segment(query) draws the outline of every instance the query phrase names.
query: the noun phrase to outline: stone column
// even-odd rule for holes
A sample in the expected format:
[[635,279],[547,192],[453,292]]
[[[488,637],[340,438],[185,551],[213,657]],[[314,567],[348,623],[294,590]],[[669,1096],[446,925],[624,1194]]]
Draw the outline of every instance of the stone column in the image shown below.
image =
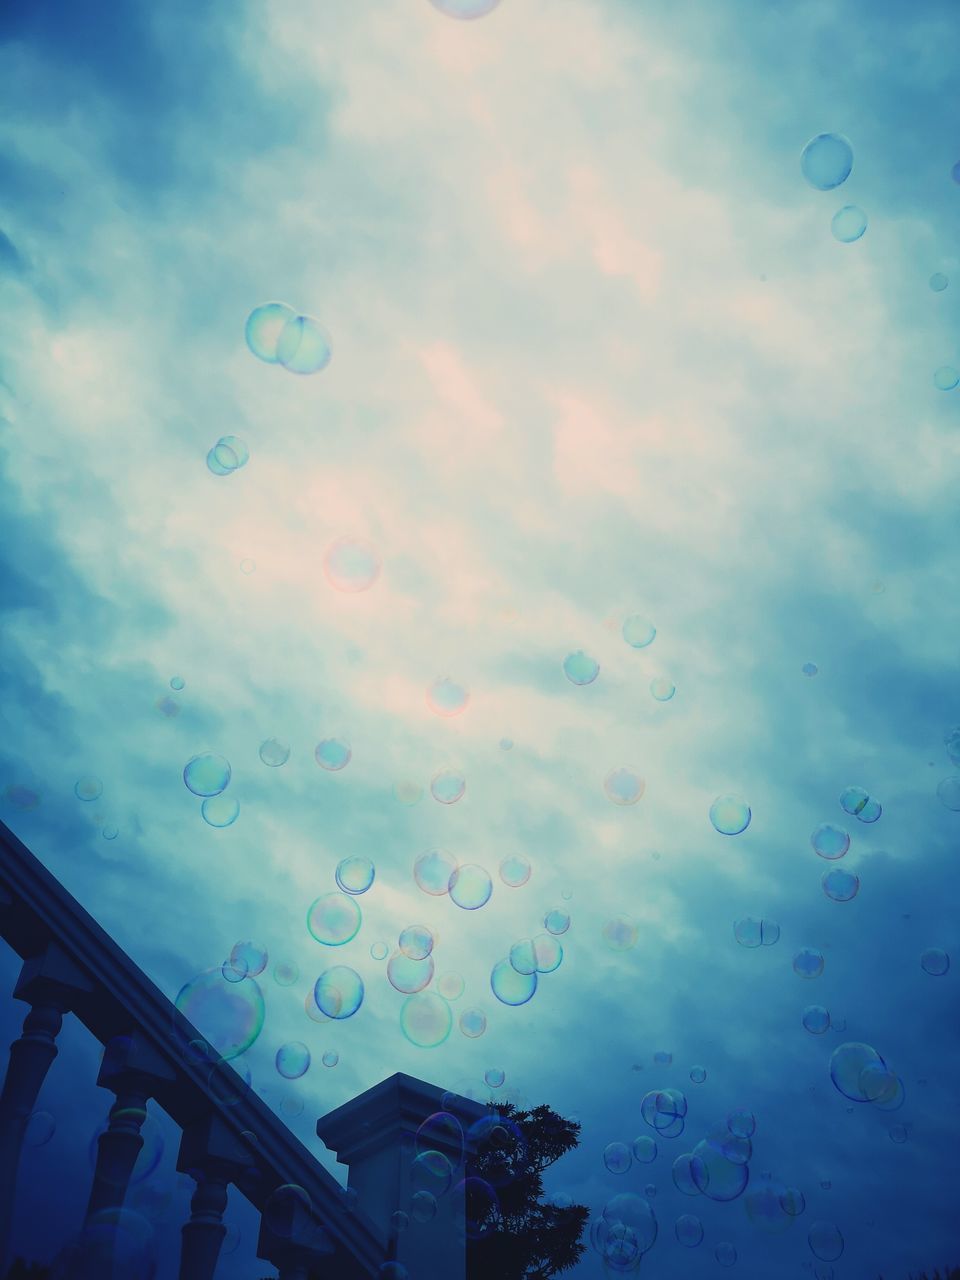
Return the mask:
[[197,1184],[191,1203],[191,1217],[182,1229],[182,1244],[179,1280],[213,1280],[226,1229],[222,1221],[227,1202],[227,1184],[236,1179],[249,1164],[249,1152],[215,1112],[211,1112],[183,1131],[177,1168],[194,1178]]

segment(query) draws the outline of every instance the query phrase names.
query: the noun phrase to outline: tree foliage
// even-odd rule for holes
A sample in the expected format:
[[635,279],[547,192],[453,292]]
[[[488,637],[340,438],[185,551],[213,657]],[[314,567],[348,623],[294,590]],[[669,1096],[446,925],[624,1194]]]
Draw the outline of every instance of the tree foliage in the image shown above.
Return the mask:
[[519,1110],[512,1104],[501,1104],[473,1129],[478,1148],[470,1163],[466,1194],[467,1280],[545,1280],[573,1267],[585,1251],[580,1239],[590,1213],[586,1205],[543,1202],[543,1172],[579,1144],[580,1125],[557,1114],[545,1104],[529,1110]]

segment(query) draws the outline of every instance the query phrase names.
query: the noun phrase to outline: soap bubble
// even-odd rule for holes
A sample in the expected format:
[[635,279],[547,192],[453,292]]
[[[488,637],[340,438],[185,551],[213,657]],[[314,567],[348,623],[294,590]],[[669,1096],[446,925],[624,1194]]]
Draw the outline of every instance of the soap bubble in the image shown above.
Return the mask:
[[469,702],[469,691],[462,685],[448,677],[434,681],[427,691],[426,696],[428,707],[439,716],[447,718],[453,717],[463,712]]
[[937,787],[937,795],[942,804],[948,809],[955,812],[960,811],[960,775],[951,775],[941,780]]
[[932,976],[943,976],[948,972],[950,964],[949,956],[944,950],[937,948],[929,948],[921,954],[920,961],[921,968],[928,974]]
[[658,701],[663,702],[671,700],[674,696],[676,692],[676,685],[667,677],[663,676],[659,676],[650,681],[650,692],[653,698]]
[[960,372],[953,366],[944,365],[937,368],[934,373],[933,378],[935,388],[945,391],[950,391],[956,388],[960,381]]
[[858,240],[864,235],[868,222],[867,215],[860,207],[853,205],[845,205],[834,214],[831,223],[831,231],[835,239],[842,243],[852,243]]
[[495,1089],[499,1088],[504,1084],[505,1078],[505,1073],[502,1069],[496,1068],[488,1068],[484,1074],[484,1081],[488,1087]]
[[298,1238],[313,1221],[312,1206],[310,1196],[304,1188],[295,1184],[285,1184],[276,1188],[267,1199],[263,1208],[263,1223],[273,1235],[286,1240]]
[[781,1206],[784,1212],[791,1217],[796,1217],[805,1211],[805,1199],[802,1192],[798,1188],[790,1187],[784,1190],[781,1195]]
[[815,1257],[823,1261],[835,1261],[842,1255],[844,1247],[843,1237],[837,1227],[831,1223],[820,1221],[812,1223],[808,1233],[808,1241],[810,1249]]
[[533,946],[536,959],[537,971],[541,973],[547,973],[555,971],[561,963],[563,958],[563,949],[557,938],[549,934],[539,934],[533,940]]
[[[230,1059],[237,1057],[252,1045],[262,1031],[265,1014],[265,1004],[261,990],[253,978],[247,976],[238,982],[225,981],[221,967],[216,967],[201,973],[184,985],[175,999],[175,1007],[207,1040],[219,1058]],[[180,1029],[175,1022],[175,1030],[179,1033]]]
[[50,1112],[41,1110],[32,1112],[26,1122],[23,1139],[25,1147],[38,1148],[46,1145],[53,1137],[56,1130],[56,1119]]
[[947,288],[949,282],[947,276],[940,272],[936,272],[931,275],[929,279],[929,286],[932,291],[937,292],[942,292]]
[[865,1102],[870,1100],[864,1090],[864,1085],[870,1079],[863,1076],[867,1067],[885,1068],[886,1064],[874,1048],[861,1042],[846,1042],[833,1051],[830,1062],[830,1077],[837,1090],[846,1097],[857,1102]]
[[511,965],[518,973],[526,975],[536,973],[537,969],[536,953],[532,938],[525,938],[512,945],[508,958]]
[[859,893],[860,883],[859,877],[845,868],[837,867],[826,870],[821,878],[821,885],[826,896],[835,902],[846,902],[851,900]]
[[757,1125],[755,1116],[748,1108],[740,1107],[731,1111],[726,1118],[726,1127],[728,1131],[736,1136],[749,1138],[755,1133]]
[[260,359],[269,363],[277,363],[277,348],[280,336],[288,322],[294,319],[296,314],[292,308],[283,303],[273,302],[255,308],[247,318],[245,329],[245,337],[247,345],[251,352]]
[[399,950],[408,958],[415,961],[423,960],[433,952],[435,939],[431,930],[426,925],[413,925],[407,927],[400,933],[398,942]]
[[299,966],[294,962],[280,962],[275,965],[273,973],[274,979],[278,986],[284,987],[288,987],[294,984],[298,981],[300,975]]
[[719,1265],[726,1268],[734,1266],[737,1260],[738,1255],[735,1247],[732,1243],[723,1241],[717,1244],[715,1251],[715,1258]]
[[[102,830],[103,839],[110,840],[116,839],[119,833],[119,828],[113,824],[105,824]],[[210,825],[229,825],[226,823],[213,823]],[[237,806],[237,812],[239,807]]]
[[528,859],[522,854],[512,854],[504,857],[500,863],[499,874],[503,883],[512,888],[520,887],[529,881],[531,874],[531,865]]
[[255,561],[249,558],[244,558],[240,563],[240,569],[246,576],[255,572],[256,566]]
[[656,635],[656,629],[648,620],[639,615],[633,615],[624,621],[622,629],[623,638],[629,646],[636,648],[645,648],[653,641]]
[[691,1154],[690,1173],[697,1188],[708,1198],[718,1202],[730,1201],[741,1195],[748,1184],[749,1172],[746,1160],[730,1160],[728,1154],[741,1154],[731,1145],[731,1141],[749,1144],[749,1138],[738,1138],[720,1125],[710,1130],[707,1137],[696,1144]]
[[543,922],[545,929],[550,933],[556,935],[561,935],[567,932],[570,926],[570,917],[569,913],[560,908],[554,908],[545,915]]
[[411,1184],[420,1190],[427,1190],[431,1195],[442,1196],[450,1187],[453,1180],[453,1168],[447,1156],[436,1150],[420,1152],[413,1160],[411,1168]]
[[500,1002],[507,1005],[518,1006],[526,1003],[536,991],[538,979],[536,973],[526,975],[520,974],[513,968],[508,959],[503,959],[494,966],[491,975],[491,989]]
[[466,1037],[472,1039],[477,1038],[485,1032],[487,1024],[486,1016],[480,1009],[472,1008],[463,1011],[459,1018],[459,1027],[462,1034]]
[[[701,1192],[693,1173],[694,1165],[699,1163],[699,1157],[694,1157],[692,1153],[683,1153],[674,1160],[671,1172],[672,1180],[679,1191],[688,1196],[699,1196]],[[705,1172],[698,1170],[698,1176],[702,1182],[706,1176]]]
[[419,992],[429,985],[434,975],[435,965],[433,958],[429,955],[414,960],[400,951],[395,951],[387,964],[387,978],[394,988],[404,994],[413,994]]
[[408,807],[418,803],[423,797],[423,787],[418,783],[406,780],[394,783],[393,791],[397,800]]
[[658,1150],[656,1141],[651,1137],[645,1135],[635,1139],[632,1146],[633,1156],[640,1163],[652,1163],[656,1158]]
[[234,944],[230,954],[230,963],[237,969],[241,970],[244,976],[256,977],[263,973],[266,968],[269,958],[267,949],[257,943],[250,941],[242,941]]
[[570,682],[578,686],[585,686],[595,681],[599,673],[599,663],[591,656],[581,650],[570,654],[564,659],[562,666],[565,675]]
[[246,962],[242,960],[233,961],[232,959],[227,959],[221,967],[221,972],[225,980],[229,982],[238,982],[249,975]]
[[839,802],[841,807],[848,815],[857,816],[869,800],[869,796],[865,789],[855,786],[848,786],[840,793]]
[[689,1075],[691,1082],[698,1084],[704,1083],[707,1077],[707,1072],[705,1068],[696,1064],[691,1069]]
[[457,770],[445,769],[437,772],[431,780],[430,789],[433,798],[440,803],[447,805],[457,803],[465,793],[466,785],[466,780]]
[[375,549],[365,541],[344,536],[332,543],[323,554],[323,571],[328,584],[340,593],[355,594],[367,590],[376,582],[381,570],[381,561]]
[[323,1066],[327,1068],[332,1068],[339,1064],[339,1055],[336,1051],[328,1050],[322,1054],[321,1061]]
[[603,1153],[603,1162],[609,1172],[619,1175],[626,1174],[632,1165],[632,1156],[630,1148],[623,1142],[616,1141],[608,1144]]
[[801,1019],[804,1029],[810,1033],[816,1035],[824,1034],[830,1027],[830,1013],[824,1006],[816,1005],[809,1005],[803,1011]]
[[431,1114],[419,1125],[414,1140],[415,1154],[442,1150],[453,1165],[459,1166],[463,1159],[464,1151],[464,1135],[462,1125],[455,1115],[444,1109]]
[[449,878],[449,896],[454,903],[465,910],[476,910],[485,905],[492,895],[492,881],[485,869],[475,864],[466,864],[457,868]]
[[208,825],[215,828],[225,828],[232,825],[238,817],[240,808],[239,801],[233,796],[225,794],[204,798],[201,807],[201,816]]
[[332,892],[321,896],[312,903],[307,914],[307,927],[312,936],[325,946],[340,946],[352,940],[359,930],[362,919],[360,908],[353,897],[337,892]]
[[410,996],[403,1004],[400,1015],[400,1025],[406,1039],[417,1047],[430,1048],[437,1047],[447,1039],[452,1028],[453,1020],[449,1005],[443,998],[435,994],[426,992]]
[[79,779],[76,783],[74,789],[77,798],[86,802],[94,801],[102,795],[103,787],[101,780],[92,776],[86,776]]
[[736,835],[745,830],[749,824],[752,816],[750,807],[740,797],[725,795],[716,798],[710,807],[709,813],[710,821],[717,832],[726,835]]
[[892,1125],[889,1131],[889,1137],[894,1143],[901,1144],[906,1143],[908,1135],[906,1128],[902,1125]]
[[301,375],[313,374],[325,368],[331,360],[332,350],[330,336],[319,322],[311,316],[299,315],[288,320],[281,332],[276,347],[276,361],[289,371]]
[[816,663],[811,662],[807,662],[802,665],[801,670],[804,675],[808,677],[813,677],[817,675],[819,669]]
[[186,786],[193,794],[203,797],[209,797],[217,795],[227,787],[231,778],[231,768],[229,763],[224,757],[211,753],[204,753],[194,756],[183,769],[183,779]]
[[604,942],[610,950],[619,952],[634,948],[637,944],[639,936],[639,927],[636,921],[626,915],[618,915],[606,921],[602,928],[601,935]]
[[777,1234],[790,1228],[793,1223],[793,1215],[789,1214],[784,1207],[784,1198],[788,1189],[768,1173],[762,1173],[759,1179],[746,1193],[744,1199],[744,1207],[747,1216],[755,1228],[767,1234]]
[[359,975],[352,969],[346,966],[335,966],[322,973],[315,984],[314,997],[317,1007],[330,1018],[341,1020],[350,1017],[359,1009],[364,997],[364,985]]
[[775,922],[768,920],[761,920],[751,917],[745,917],[735,922],[734,927],[735,938],[739,944],[747,948],[754,948],[760,946],[772,946],[779,940],[780,928]]
[[513,749],[514,743],[512,739],[505,737],[500,739],[499,744],[500,750],[509,751]]
[[374,881],[375,875],[374,863],[367,858],[360,856],[351,856],[341,860],[336,868],[335,879],[340,889],[351,895],[360,895],[368,891]]
[[418,1190],[411,1196],[410,1207],[410,1215],[414,1221],[421,1223],[430,1222],[437,1214],[437,1201],[433,1194],[425,1190]]
[[280,767],[288,761],[290,754],[290,747],[280,742],[275,738],[270,738],[262,743],[259,749],[259,757],[264,764],[273,768]]
[[675,1233],[678,1243],[685,1247],[692,1248],[700,1245],[704,1237],[704,1231],[701,1221],[693,1214],[683,1214],[678,1217],[675,1224]]
[[303,1042],[288,1042],[278,1049],[275,1058],[276,1069],[281,1076],[286,1079],[296,1079],[302,1077],[309,1068],[311,1060],[310,1051]]
[[835,860],[843,857],[849,849],[850,838],[847,832],[833,824],[825,823],[815,828],[810,838],[811,845],[816,853],[824,859]]
[[434,7],[442,13],[450,17],[462,20],[473,20],[485,16],[493,11],[499,4],[501,0],[430,0]]
[[632,768],[621,767],[611,771],[606,777],[603,784],[605,793],[610,801],[621,806],[633,805],[638,802],[645,792],[645,782]]
[[793,957],[793,968],[795,973],[802,978],[811,979],[818,977],[824,970],[824,958],[821,952],[813,948],[803,948]]
[[960,767],[960,725],[948,731],[944,737],[944,744],[946,752],[952,763]]
[[208,452],[206,456],[206,464],[209,471],[214,475],[222,477],[233,473],[238,467],[238,461],[235,454],[228,447],[215,445]]
[[454,971],[450,971],[440,975],[435,984],[436,989],[443,998],[451,1002],[458,1000],[463,994],[465,987],[465,982],[461,974]]
[[418,856],[414,864],[413,873],[415,881],[420,889],[431,896],[443,896],[448,893],[450,880],[458,866],[457,862],[447,851],[438,848],[429,850]]
[[810,185],[821,191],[831,190],[844,182],[852,171],[853,153],[849,142],[842,134],[828,133],[817,135],[806,144],[801,154],[801,169],[803,176]]
[[319,741],[314,753],[317,764],[326,771],[340,771],[348,765],[352,757],[350,745],[338,738],[330,738]]
[[167,718],[172,718],[178,716],[181,711],[180,704],[170,697],[165,695],[157,699],[155,704],[158,711]]
[[610,1226],[622,1225],[634,1233],[639,1251],[643,1255],[655,1244],[658,1230],[657,1221],[652,1208],[646,1199],[630,1191],[617,1194],[607,1202],[602,1211],[603,1220]]
[[371,956],[374,960],[379,961],[386,959],[389,949],[386,943],[380,941],[373,943],[370,949]]
[[882,814],[882,807],[878,801],[870,797],[865,805],[856,815],[858,821],[867,824],[871,824],[877,821]]

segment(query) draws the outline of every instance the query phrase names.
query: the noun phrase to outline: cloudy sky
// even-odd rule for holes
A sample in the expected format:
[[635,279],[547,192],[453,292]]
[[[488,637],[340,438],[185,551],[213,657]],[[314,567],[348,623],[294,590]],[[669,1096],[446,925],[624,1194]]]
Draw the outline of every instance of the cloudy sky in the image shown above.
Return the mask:
[[[717,1274],[717,1245],[733,1244],[739,1276],[830,1274],[807,1241],[814,1222],[835,1224],[846,1243],[836,1277],[898,1277],[956,1256],[957,971],[925,973],[920,956],[933,947],[959,958],[958,814],[938,799],[937,784],[955,773],[943,737],[960,721],[956,502],[960,392],[939,389],[960,362],[957,11],[948,1],[806,0],[753,7],[702,0],[504,0],[482,20],[457,21],[426,0],[253,0],[210,6],[11,1],[0,15],[0,440],[2,455],[2,817],[170,997],[246,939],[266,949],[264,1030],[246,1056],[255,1086],[327,1165],[314,1120],[398,1069],[461,1092],[501,1069],[508,1090],[582,1119],[582,1144],[547,1180],[599,1214],[615,1193],[649,1194],[660,1232],[641,1269],[669,1280]],[[764,1232],[747,1194],[727,1203],[680,1193],[671,1166],[738,1106],[756,1115],[749,1179],[801,1189],[805,1212]],[[403,1001],[370,948],[421,922],[436,932],[436,971],[465,979],[446,1042],[421,1049],[400,1031]],[[307,377],[255,358],[243,339],[248,313],[274,299],[322,322],[333,345],[329,367]],[[561,963],[523,1007],[506,1007],[490,991],[490,969],[559,906],[571,915]],[[376,865],[357,938],[334,950],[311,938],[304,917],[348,855]],[[846,1041],[870,1044],[904,1086],[897,1112],[842,1096],[830,1079],[831,1053]],[[685,1132],[621,1175],[605,1168],[604,1149],[647,1133],[640,1099],[667,1086],[686,1094]],[[416,887],[414,859],[437,846],[491,874],[492,898],[475,912]],[[181,774],[204,751],[229,759],[239,817],[225,829],[207,825]],[[367,994],[351,1020],[309,1021],[303,999],[332,962],[356,968]],[[815,190],[800,172],[803,145],[822,132],[849,138],[854,168],[836,190]],[[342,590],[324,557],[343,538],[372,550],[378,571],[366,590]],[[719,795],[742,796],[753,816],[741,835],[718,834],[708,814]],[[44,1159],[77,1127],[54,1072],[42,1102],[60,1124]],[[276,1048],[302,1039],[314,1062],[298,1082],[274,1071]],[[216,476],[205,459],[224,435],[246,443],[247,465]],[[829,822],[851,835],[842,864],[816,856],[810,833]],[[444,677],[470,691],[459,715],[437,716],[426,693]],[[774,946],[738,946],[733,923],[748,916],[780,925]],[[603,781],[624,768],[646,783],[637,804],[612,804]],[[849,785],[881,801],[882,817],[868,825],[839,806]],[[854,900],[830,901],[820,882],[833,865],[860,876]],[[846,204],[868,215],[861,240],[838,242],[830,220]],[[314,748],[331,739],[350,745],[345,769],[318,768]],[[635,925],[636,946],[611,950],[603,928],[621,914]],[[430,785],[441,770],[466,780],[461,800],[439,804]],[[497,868],[517,853],[530,859],[530,882],[510,889]],[[600,667],[591,684],[572,683],[563,661],[582,652]],[[682,1248],[674,1231],[681,1213],[701,1218],[703,1244]],[[657,629],[648,647],[627,644],[622,624],[638,614]],[[792,966],[802,947],[823,953],[823,975],[804,980]],[[471,1040],[456,1025],[464,1008],[483,1008],[488,1030]],[[801,1023],[807,1005],[828,1007],[834,1026],[814,1036]],[[258,751],[272,737],[291,749],[285,765],[265,767]],[[103,795],[80,801],[74,785],[92,776]],[[294,986],[274,981],[276,963],[298,965]],[[591,1249],[575,1275],[605,1274]]]

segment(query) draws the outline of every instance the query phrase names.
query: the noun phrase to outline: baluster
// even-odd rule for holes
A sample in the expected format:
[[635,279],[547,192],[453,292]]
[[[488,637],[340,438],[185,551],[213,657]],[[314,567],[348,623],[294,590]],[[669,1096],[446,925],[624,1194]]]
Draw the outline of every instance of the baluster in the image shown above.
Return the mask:
[[57,1054],[56,1038],[60,1031],[64,1013],[92,989],[90,982],[59,948],[51,944],[43,954],[25,961],[13,996],[32,1005],[24,1020],[22,1036],[11,1046],[0,1102],[0,1268],[5,1263],[9,1246],[17,1177],[26,1127],[47,1073]]
[[227,1184],[237,1178],[249,1163],[248,1151],[214,1113],[183,1130],[178,1165],[179,1171],[189,1173],[198,1183],[191,1202],[191,1217],[182,1229],[182,1244],[179,1280],[212,1280],[226,1230],[222,1220],[227,1203]]

